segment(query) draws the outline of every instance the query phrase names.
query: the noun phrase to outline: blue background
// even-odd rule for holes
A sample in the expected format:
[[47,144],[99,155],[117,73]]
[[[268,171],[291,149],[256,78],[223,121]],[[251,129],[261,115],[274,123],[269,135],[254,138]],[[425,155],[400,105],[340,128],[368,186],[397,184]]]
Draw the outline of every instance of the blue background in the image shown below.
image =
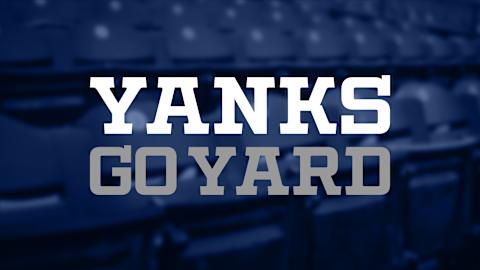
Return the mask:
[[[64,0],[0,0],[0,269],[375,269],[479,269],[480,200],[478,136],[479,132],[480,80],[478,72],[480,64],[480,1],[376,0],[289,1],[283,0],[187,0],[183,1],[125,0],[96,1]],[[383,136],[319,136],[313,129],[308,136],[278,136],[277,125],[286,118],[286,90],[269,97],[270,134],[265,137],[240,136],[188,137],[175,130],[175,136],[145,136],[144,124],[153,120],[160,93],[156,88],[156,76],[196,76],[200,81],[197,96],[203,120],[219,121],[220,91],[213,89],[213,76],[235,76],[243,87],[247,76],[308,76],[313,80],[319,76],[335,76],[337,86],[348,76],[379,76],[392,75],[391,130]],[[278,160],[284,184],[295,185],[298,181],[298,161],[292,155],[293,146],[333,146],[340,152],[340,167],[334,181],[343,187],[351,182],[350,160],[343,156],[345,146],[386,146],[392,151],[392,187],[389,195],[377,197],[326,197],[321,186],[319,196],[235,197],[232,191],[243,179],[246,160],[240,157],[231,162],[221,177],[221,183],[226,186],[226,196],[209,198],[199,196],[198,188],[206,180],[192,159],[186,158],[186,146],[196,144],[214,146],[238,146],[239,156],[247,145],[280,146],[282,154]],[[180,156],[178,192],[171,197],[144,197],[133,192],[123,197],[94,197],[89,190],[88,153],[95,146],[125,146],[174,146]],[[148,76],[148,89],[141,92],[127,114],[127,121],[134,123],[134,136],[104,136],[102,126],[111,116],[100,97],[89,86],[90,76],[116,76],[118,97],[122,94],[120,84],[122,76]],[[333,89],[324,99],[331,122],[341,114],[352,113],[367,123],[377,117],[368,112],[348,112],[341,106],[339,89]],[[365,164],[365,180],[372,185],[378,181],[376,160]],[[118,159],[105,160],[102,168],[106,183],[114,185],[117,180],[109,176],[111,167],[120,165]],[[147,168],[151,180],[159,179],[164,171],[153,161]],[[376,97],[370,88],[359,92],[363,98]],[[174,103],[182,104],[181,96],[177,96]],[[305,88],[304,97],[308,98],[310,90]]]

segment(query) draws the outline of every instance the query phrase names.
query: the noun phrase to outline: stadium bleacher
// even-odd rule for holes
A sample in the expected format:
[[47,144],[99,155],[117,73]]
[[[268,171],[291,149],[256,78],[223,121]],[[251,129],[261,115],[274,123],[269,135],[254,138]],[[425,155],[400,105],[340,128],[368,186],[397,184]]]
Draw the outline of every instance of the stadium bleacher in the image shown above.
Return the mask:
[[[480,132],[480,0],[176,0],[0,0],[0,269],[379,269],[479,269],[480,231],[480,154],[478,143]],[[246,76],[333,76],[340,80],[349,76],[380,76],[386,74],[392,76],[391,129],[383,136],[321,136],[312,130],[309,136],[280,136],[274,132],[260,138],[249,133],[242,136],[187,136],[174,129],[175,136],[154,137],[140,133],[128,136],[105,136],[101,126],[111,118],[108,110],[88,84],[90,76],[148,76],[148,88],[137,97],[126,117],[141,132],[154,115],[159,95],[155,81],[156,76],[195,76],[200,78],[197,101],[203,118],[220,120],[220,92],[214,90],[212,78],[216,75],[236,76],[242,85]],[[278,161],[282,178],[291,183],[298,182],[299,170],[290,146],[330,146],[343,152],[346,145],[389,147],[392,153],[392,188],[388,195],[377,197],[320,196],[236,197],[233,192],[248,162],[241,158],[228,166],[220,181],[225,185],[225,197],[201,197],[197,191],[205,178],[192,160],[179,160],[179,179],[183,185],[172,197],[144,196],[133,193],[120,197],[96,197],[89,190],[88,156],[93,146],[122,146],[128,144],[135,148],[142,146],[172,146],[186,154],[186,146],[279,146],[283,155]],[[286,118],[278,108],[285,107],[286,96],[280,91],[269,100],[269,123],[276,126]],[[164,165],[159,160],[150,162],[146,169],[148,181],[151,185],[164,183]],[[329,118],[334,119],[342,112],[339,89],[331,89],[326,99]],[[351,182],[351,164],[342,155],[335,183]],[[378,160],[366,160],[365,181],[376,184]],[[121,160],[107,159],[101,173],[112,186],[117,179],[111,176],[111,167],[121,165]],[[357,112],[362,121],[375,121],[375,116],[368,112]],[[260,193],[264,194],[267,187],[259,186]],[[181,103],[182,99],[176,96],[174,102]],[[365,88],[365,98],[372,94]],[[307,97],[312,89],[305,89]]]

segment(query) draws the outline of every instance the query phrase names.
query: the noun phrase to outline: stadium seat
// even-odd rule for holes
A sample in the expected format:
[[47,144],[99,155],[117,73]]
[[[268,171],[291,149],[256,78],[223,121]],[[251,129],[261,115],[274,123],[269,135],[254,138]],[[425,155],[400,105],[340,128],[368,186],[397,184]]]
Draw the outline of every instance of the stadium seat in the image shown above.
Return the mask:
[[48,29],[63,28],[63,29],[71,27],[79,18],[79,16],[85,8],[80,2],[67,0],[66,1],[50,0],[24,0],[20,1],[10,1],[11,6],[11,10],[19,23],[27,27],[39,29]]
[[[344,198],[328,199],[319,203],[313,213],[313,232],[312,239],[313,245],[312,249],[313,269],[322,269],[326,267],[330,268],[347,269],[354,267],[357,269],[384,269],[389,266],[388,245],[388,226],[385,222],[388,218],[385,198],[381,197],[368,197],[364,196],[355,198]],[[355,231],[350,227],[355,223]],[[348,255],[348,259],[340,259]],[[364,246],[361,249],[358,245]]]
[[[468,110],[471,118],[471,123],[472,129],[477,135],[480,130],[480,126],[478,122],[478,117],[480,113],[480,80],[473,76],[467,76],[458,80],[453,87],[455,92],[463,102],[463,106]],[[472,230],[475,235],[480,233],[478,226],[480,223],[480,198],[479,189],[480,187],[478,181],[476,180],[479,173],[478,169],[474,169],[473,176],[474,180],[472,183],[472,203],[471,207],[472,211],[472,220],[473,226]],[[477,165],[480,159],[478,150],[474,150],[474,164]]]
[[281,30],[287,33],[292,34],[296,32],[306,26],[307,20],[303,17],[298,8],[295,4],[287,3],[280,1],[269,1],[269,7],[266,8],[267,14],[266,25],[272,25],[276,28]]
[[261,3],[253,3],[249,1],[244,1],[240,0],[228,5],[229,4],[222,3],[225,1],[219,1],[220,3],[211,8],[209,13],[211,17],[210,22],[215,28],[220,30],[224,32],[235,32],[243,28],[249,27],[253,25],[263,25],[267,22],[261,12],[263,9],[264,11],[266,7]]
[[84,23],[97,20],[121,23],[125,25],[128,25],[137,29],[151,29],[155,27],[154,12],[156,11],[153,4],[149,2],[122,0],[102,0],[100,1],[87,1],[88,4],[86,4],[89,15],[85,16],[85,15],[81,18]]
[[158,4],[158,9],[155,10],[162,15],[157,17],[156,21],[161,24],[163,28],[181,27],[195,25],[199,24],[203,25],[207,24],[208,20],[208,10],[205,6],[198,3],[193,3],[186,1],[173,1],[166,3]]
[[432,34],[426,34],[423,38],[427,46],[430,58],[429,57],[429,62],[436,64],[443,64],[447,63],[452,60],[453,56],[452,45],[448,40],[441,36]]
[[[28,30],[21,27],[11,29],[5,29],[0,36],[0,68],[34,68],[36,67],[49,68],[53,62],[53,55],[47,41],[44,37],[37,32],[32,30]],[[36,46],[32,47],[30,44],[32,40],[36,40]]]
[[427,53],[427,48],[420,38],[421,34],[415,31],[409,30],[407,29],[405,30],[393,28],[387,28],[384,34],[392,36],[392,40],[395,47],[395,52],[392,56],[394,64],[403,66],[406,65],[417,65],[423,63],[426,57]]
[[377,61],[381,61],[382,64],[389,60],[389,56],[390,52],[388,49],[390,47],[388,41],[385,36],[380,33],[373,30],[361,30],[359,29],[353,33],[353,37],[355,42],[357,46],[357,51],[356,55],[360,58],[367,60]]
[[283,62],[287,60],[291,60],[295,57],[295,53],[291,39],[286,35],[277,29],[269,27],[261,27],[253,26],[242,30],[239,37],[243,45],[243,54],[247,61],[250,61],[254,63],[259,62],[274,63]]
[[458,248],[464,236],[469,213],[469,194],[468,190],[471,180],[469,176],[471,168],[470,162],[471,148],[475,142],[468,129],[468,117],[457,99],[435,83],[405,83],[397,92],[395,98],[402,99],[415,99],[422,103],[425,122],[428,134],[428,139],[410,149],[411,153],[405,168],[405,176],[408,181],[406,211],[406,248],[415,255],[420,262],[428,258],[438,258],[443,251]]
[[338,65],[349,58],[352,52],[352,47],[347,38],[343,33],[343,30],[340,26],[333,23],[328,24],[328,23],[318,27],[309,29],[302,33],[302,38],[305,48],[304,52],[301,57],[305,57],[308,61],[314,62],[318,62],[322,64],[329,64]]
[[361,64],[365,64],[365,61],[376,63],[385,64],[389,59],[392,52],[389,50],[390,46],[388,37],[382,32],[375,28],[373,25],[354,20],[350,20],[346,19],[344,23],[346,24],[348,36],[354,45],[354,50],[352,54]]
[[480,93],[480,81],[477,77],[473,76],[465,76],[463,77],[458,79],[455,83],[453,87],[453,91],[458,94],[464,94],[475,98],[476,102]]
[[76,63],[80,65],[97,65],[101,68],[112,68],[118,65],[153,64],[155,60],[152,45],[145,36],[126,25],[111,23],[97,22],[99,23],[90,23],[79,26],[74,33],[73,41],[73,57]]
[[[34,267],[61,269],[66,267],[76,269],[93,269],[97,267],[112,267],[118,269],[130,269],[141,265],[139,249],[143,240],[140,234],[134,233],[127,234],[123,233],[115,233],[109,229],[112,225],[119,226],[131,225],[132,220],[125,221],[126,217],[113,219],[106,215],[113,208],[106,209],[100,204],[96,204],[97,210],[103,208],[102,216],[90,211],[96,207],[86,207],[89,202],[84,195],[86,179],[77,178],[75,171],[81,171],[81,175],[86,175],[86,161],[68,165],[69,160],[77,154],[82,153],[86,155],[72,160],[76,161],[88,159],[88,151],[83,143],[86,135],[76,130],[67,129],[43,130],[27,125],[16,120],[2,116],[0,120],[1,124],[9,127],[1,136],[2,183],[0,189],[0,238],[3,244],[7,245],[9,249],[2,249],[0,256],[4,269],[30,269]],[[79,165],[82,169],[72,169]]]
[[351,1],[345,1],[345,6],[344,8],[346,12],[362,16],[370,16],[375,17],[381,14],[381,5],[382,5],[381,1],[376,0],[358,1],[353,0],[353,1],[349,0]]
[[230,45],[229,39],[220,33],[205,26],[202,26],[198,25],[185,25],[170,30],[169,35],[167,39],[169,56],[174,62],[179,64],[184,63],[200,63],[204,64],[224,63],[233,60],[234,53]]
[[474,42],[462,36],[455,36],[450,38],[450,41],[453,46],[455,51],[454,56],[457,62],[475,63],[473,62],[477,61],[477,54]]
[[[65,210],[65,206],[62,202],[63,185],[59,168],[59,162],[52,151],[54,147],[54,143],[48,133],[28,126],[9,118],[2,116],[2,126],[9,126],[8,130],[2,133],[2,168],[3,180],[1,185],[2,203],[1,211],[2,215],[15,214],[19,217],[1,219],[5,222],[20,221],[23,216],[26,218],[34,218],[28,215],[21,215],[22,211],[33,211],[30,215],[34,216],[35,212],[41,215],[41,211],[35,211],[35,205],[41,209],[43,204],[44,210],[54,213],[61,210]],[[27,169],[17,166],[19,160],[24,160],[31,157],[31,161],[24,163],[31,167]],[[12,144],[14,138],[16,143]]]
[[2,242],[10,248],[0,255],[5,269],[29,269],[36,268],[61,269],[129,269],[143,267],[143,263],[144,259],[137,255],[142,252],[141,245],[143,244],[141,235],[125,234],[109,234],[110,239],[104,237],[106,233],[101,234],[97,233],[79,233],[75,236],[63,236],[49,235],[38,240],[38,237],[34,240],[26,239],[30,242],[27,248],[17,240],[2,240]]
[[[71,116],[78,113],[78,109],[85,105],[85,99],[71,88],[65,80],[69,79],[55,73],[57,66],[57,54],[60,50],[53,50],[51,39],[36,30],[13,27],[0,34],[0,64],[2,87],[0,102],[0,111],[15,115],[25,120],[34,120],[29,122],[45,123],[54,122],[58,123],[64,121],[60,115]],[[58,109],[63,110],[63,114],[59,114],[54,118],[47,116]],[[30,46],[33,39],[37,46]]]

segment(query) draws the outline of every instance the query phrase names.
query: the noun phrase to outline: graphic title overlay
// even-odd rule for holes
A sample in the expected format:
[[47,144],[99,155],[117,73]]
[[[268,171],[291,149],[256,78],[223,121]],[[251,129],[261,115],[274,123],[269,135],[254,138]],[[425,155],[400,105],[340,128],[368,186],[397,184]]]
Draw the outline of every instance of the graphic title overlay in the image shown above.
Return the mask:
[[[378,135],[386,133],[390,127],[390,106],[387,100],[381,98],[390,96],[390,76],[384,75],[380,77],[352,77],[345,79],[341,85],[341,102],[345,109],[353,111],[376,111],[378,121],[371,123],[359,123],[353,114],[341,115],[339,123],[330,122],[323,106],[322,102],[327,92],[336,87],[334,77],[317,77],[308,99],[302,99],[301,94],[302,89],[309,88],[309,79],[305,77],[281,77],[277,87],[274,77],[247,77],[246,87],[253,89],[253,106],[249,101],[235,77],[214,77],[214,86],[221,94],[221,122],[211,123],[204,122],[201,117],[195,94],[198,84],[198,77],[158,77],[157,85],[161,92],[154,121],[145,125],[145,134],[172,136],[172,123],[168,122],[169,117],[183,117],[187,120],[183,125],[183,132],[187,135],[207,135],[213,130],[213,136],[226,135],[244,135],[244,123],[236,122],[236,113],[241,112],[254,135],[268,135],[273,130],[268,130],[268,93],[282,88],[287,90],[288,120],[278,126],[280,135],[309,135],[309,123],[302,122],[301,113],[311,113],[319,135],[335,135],[339,129],[340,135]],[[90,190],[97,195],[126,195],[131,191],[133,185],[139,194],[166,196],[173,195],[177,188],[177,153],[174,147],[145,146],[138,148],[134,154],[130,145],[115,147],[95,147],[90,154]],[[312,177],[319,177],[327,195],[341,195],[342,188],[334,184],[333,177],[338,171],[338,151],[333,147],[299,146],[293,147],[293,155],[299,159],[299,184],[291,189],[283,184],[277,159],[280,155],[279,147],[247,147],[245,149],[245,156],[248,160],[242,184],[236,187],[236,195],[258,195],[256,181],[269,181],[268,195],[316,195],[319,187],[312,185]],[[352,185],[344,187],[346,195],[386,195],[390,188],[390,153],[386,147],[347,147],[344,154],[352,159]],[[111,114],[111,122],[104,124],[104,135],[133,135],[133,123],[126,122],[126,113],[141,90],[147,88],[147,79],[143,77],[124,77],[122,81],[123,95],[118,99],[114,96],[115,81],[113,77],[91,77],[89,86],[97,91]],[[231,159],[237,157],[237,147],[233,146],[215,147],[216,162],[209,162],[210,150],[208,146],[188,146],[188,157],[194,159],[205,176],[205,185],[200,187],[199,192],[202,196],[224,195],[224,189],[218,179]],[[165,165],[165,182],[160,185],[149,185],[146,177],[147,158],[164,157]],[[101,169],[102,157],[120,157],[120,162],[131,167],[115,167],[111,169],[111,176],[119,178],[119,184],[114,186],[103,185]],[[363,162],[365,157],[377,157],[379,162],[379,178],[378,185],[364,185],[363,176]],[[355,97],[355,92],[366,88],[376,89],[378,98],[360,99]],[[326,166],[322,167],[311,166],[314,157],[327,158]],[[183,105],[173,105],[174,95],[177,88],[183,97]],[[257,170],[262,159],[266,162],[267,170]]]

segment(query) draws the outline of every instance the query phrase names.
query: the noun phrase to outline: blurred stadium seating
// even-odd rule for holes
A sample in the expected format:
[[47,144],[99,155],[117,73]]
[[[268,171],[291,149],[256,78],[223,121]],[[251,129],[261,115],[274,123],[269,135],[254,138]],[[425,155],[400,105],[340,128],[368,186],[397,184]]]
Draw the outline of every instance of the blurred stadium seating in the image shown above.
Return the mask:
[[[0,269],[370,269],[480,269],[480,152],[477,141],[480,136],[480,0],[161,0],[0,0]],[[279,162],[283,180],[296,184],[299,171],[291,151],[291,146],[331,146],[343,152],[346,145],[368,146],[381,145],[391,149],[393,160],[392,189],[388,195],[380,197],[330,197],[322,195],[311,197],[235,197],[233,190],[246,166],[246,160],[239,159],[228,166],[222,175],[226,196],[209,198],[199,197],[198,188],[206,180],[191,159],[179,160],[179,191],[171,197],[145,197],[133,193],[123,197],[97,197],[89,192],[88,152],[96,145],[125,146],[172,146],[186,155],[186,146],[279,146],[282,152]],[[383,136],[319,136],[313,129],[309,136],[280,136],[274,132],[264,136],[186,136],[175,130],[175,136],[155,137],[143,135],[144,124],[152,120],[159,95],[155,81],[156,76],[196,76],[200,78],[198,100],[202,117],[219,120],[219,91],[213,90],[212,78],[216,75],[236,76],[242,84],[246,76],[334,76],[339,80],[349,76],[380,76],[384,74],[392,75],[391,130]],[[148,76],[149,89],[141,93],[127,113],[128,119],[140,133],[130,136],[104,136],[101,125],[111,117],[101,100],[89,87],[89,77],[104,76]],[[280,90],[269,102],[269,118],[274,126],[286,118],[277,108],[285,107],[286,98]],[[342,110],[338,89],[332,89],[326,98],[329,117],[334,120]],[[148,181],[153,184],[163,182],[164,165],[151,161],[147,169]],[[346,157],[340,157],[339,173],[334,179],[336,183],[349,183],[351,166]],[[365,179],[371,183],[377,182],[378,161],[366,161]],[[104,179],[114,184],[109,169],[120,161],[107,159],[103,165]],[[367,122],[375,119],[371,112],[358,112],[357,117]],[[373,93],[368,89],[364,90],[365,99]],[[262,195],[267,187],[259,186]]]

